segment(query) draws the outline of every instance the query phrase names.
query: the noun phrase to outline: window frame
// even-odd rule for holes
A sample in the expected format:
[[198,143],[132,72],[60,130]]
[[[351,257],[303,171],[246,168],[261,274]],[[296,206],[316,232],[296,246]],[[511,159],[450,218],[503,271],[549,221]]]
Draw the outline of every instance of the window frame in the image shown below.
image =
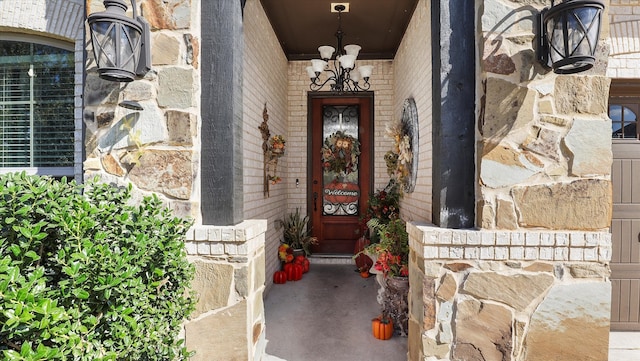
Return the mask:
[[74,57],[74,91],[72,95],[74,107],[73,113],[75,118],[70,120],[74,123],[74,138],[73,165],[64,167],[0,167],[0,174],[7,173],[24,171],[28,174],[39,175],[46,175],[58,178],[64,177],[76,179],[78,181],[82,181],[82,161],[83,155],[82,146],[83,142],[82,133],[82,119],[78,119],[78,104],[82,104],[81,96],[78,85],[78,64],[82,62],[82,55],[80,55],[80,62],[77,46],[74,42],[57,39],[34,34],[30,34],[7,32],[0,32],[0,41],[6,41],[23,42],[55,47],[71,52]]
[[[627,137],[613,137],[613,131],[612,134],[612,139],[617,139],[636,140],[640,139],[640,129],[638,129],[638,121],[640,121],[640,98],[634,103],[631,98],[617,97],[609,97],[609,103],[608,108],[611,108],[611,106],[621,106],[621,118],[622,125],[628,125],[635,121],[636,127],[636,134],[635,138]],[[633,113],[634,113],[636,117],[635,120],[630,121],[624,119],[624,114],[626,108]],[[614,120],[611,118],[610,109],[609,111],[609,117],[613,124]],[[622,134],[624,134],[624,130],[622,130]]]
[[609,116],[609,109],[611,105],[618,105],[629,108],[636,113],[636,138],[621,138],[613,137],[613,130],[612,128],[611,136],[612,142],[619,143],[638,143],[640,136],[640,79],[613,78],[611,82],[607,108],[607,113]]

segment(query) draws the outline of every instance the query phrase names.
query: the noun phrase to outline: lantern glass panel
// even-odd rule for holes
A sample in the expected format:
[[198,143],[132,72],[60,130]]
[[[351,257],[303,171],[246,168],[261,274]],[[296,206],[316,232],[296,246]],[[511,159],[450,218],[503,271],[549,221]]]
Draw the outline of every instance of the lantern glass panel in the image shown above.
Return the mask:
[[101,75],[115,80],[128,81],[132,80],[136,72],[141,45],[142,35],[139,29],[123,22],[110,20],[108,21],[96,21],[91,24],[93,46],[96,51],[96,61]]
[[140,33],[135,29],[123,23],[115,23],[116,33],[116,38],[119,41],[115,44],[117,57],[114,62],[115,66],[127,72],[135,73],[136,67],[136,54],[139,54],[140,42]]
[[568,25],[569,33],[569,38],[571,43],[570,48],[575,49],[575,53],[579,55],[592,55],[594,50],[598,35],[598,26],[593,26],[594,21],[597,22],[597,17],[599,9],[586,7],[588,8],[579,8],[574,10]]
[[114,39],[116,39],[116,28],[112,22],[95,22],[90,26],[93,34],[92,39],[92,44],[96,54],[96,61],[99,68],[108,67],[114,67],[116,60],[116,45]]
[[[599,35],[600,24],[601,18],[601,10],[594,8],[587,8],[583,10],[585,15],[584,19],[584,23],[587,30],[587,38],[590,48],[591,54],[595,53],[595,50]],[[581,15],[581,19],[583,18]]]
[[120,53],[122,64],[122,68],[135,74],[136,70],[137,58],[139,57],[141,45],[141,33],[136,29],[125,24],[121,24],[121,39],[120,43],[122,47]]
[[556,62],[560,59],[562,59],[565,53],[565,48],[564,44],[562,23],[557,15],[546,23],[547,29],[549,48],[549,53],[552,62]]
[[[566,45],[567,47],[566,51],[568,56],[574,55],[576,51],[579,52],[583,49],[582,45],[585,33],[584,32],[578,17],[576,16],[578,13],[577,9],[572,11],[567,14],[566,35],[567,41]],[[588,53],[588,43],[587,46],[586,53]]]

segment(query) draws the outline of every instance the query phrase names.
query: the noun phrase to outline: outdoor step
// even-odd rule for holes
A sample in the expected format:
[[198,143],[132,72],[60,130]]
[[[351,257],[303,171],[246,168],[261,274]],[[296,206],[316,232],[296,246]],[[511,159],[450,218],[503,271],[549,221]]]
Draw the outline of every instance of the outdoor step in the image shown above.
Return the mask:
[[355,265],[355,261],[353,260],[352,255],[344,254],[312,254],[309,258],[310,264],[334,264],[351,265]]

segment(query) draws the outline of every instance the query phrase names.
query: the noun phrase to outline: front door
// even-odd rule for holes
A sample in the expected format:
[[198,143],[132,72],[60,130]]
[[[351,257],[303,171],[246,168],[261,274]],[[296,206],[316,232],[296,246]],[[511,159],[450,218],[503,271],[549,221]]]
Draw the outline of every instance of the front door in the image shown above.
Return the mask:
[[312,223],[312,234],[318,238],[319,242],[313,249],[314,253],[335,254],[352,254],[356,241],[360,236],[359,218],[366,208],[366,202],[372,182],[372,167],[373,93],[366,92],[361,95],[347,97],[323,96],[318,93],[309,95],[311,142],[310,151],[311,167],[309,203]]

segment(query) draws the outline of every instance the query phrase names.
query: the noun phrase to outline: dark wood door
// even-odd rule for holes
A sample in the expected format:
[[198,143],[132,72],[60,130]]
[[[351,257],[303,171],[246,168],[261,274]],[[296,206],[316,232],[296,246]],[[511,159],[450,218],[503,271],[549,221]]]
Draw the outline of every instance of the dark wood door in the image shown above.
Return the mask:
[[309,94],[311,142],[309,158],[311,162],[309,205],[311,215],[313,235],[317,237],[320,243],[313,248],[314,253],[335,254],[353,253],[356,240],[360,237],[359,226],[359,218],[366,208],[366,200],[371,191],[372,175],[373,94],[368,92],[361,95],[351,97],[321,96],[317,94]]

